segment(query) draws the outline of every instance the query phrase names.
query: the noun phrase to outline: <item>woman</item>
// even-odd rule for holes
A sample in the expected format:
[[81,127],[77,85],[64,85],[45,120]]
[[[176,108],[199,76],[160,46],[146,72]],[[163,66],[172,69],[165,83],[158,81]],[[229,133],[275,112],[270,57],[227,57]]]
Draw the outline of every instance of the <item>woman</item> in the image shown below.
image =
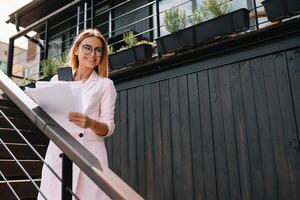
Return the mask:
[[[105,40],[99,31],[95,29],[89,29],[82,32],[75,40],[70,50],[68,58],[68,65],[72,67],[73,71],[73,79],[76,81],[82,81],[82,97],[83,109],[82,113],[71,112],[68,116],[69,121],[73,123],[79,127],[84,129],[83,133],[71,133],[76,139],[98,158],[99,162],[103,165],[108,166],[107,154],[103,137],[107,137],[113,133],[114,127],[114,113],[116,97],[116,91],[112,81],[108,78],[108,47]],[[93,181],[88,178],[77,166],[73,166],[73,191],[81,200],[91,200],[95,199],[100,200],[109,199],[109,197],[95,185]],[[48,168],[44,166],[42,172],[41,190],[45,195],[49,199],[57,200],[61,198],[61,184],[56,177],[52,174]],[[46,162],[53,167],[56,172],[61,176],[61,159],[59,156],[62,152],[54,143],[50,142],[46,154]],[[51,81],[57,81],[57,76],[54,76]],[[40,193],[37,199],[44,199]]]

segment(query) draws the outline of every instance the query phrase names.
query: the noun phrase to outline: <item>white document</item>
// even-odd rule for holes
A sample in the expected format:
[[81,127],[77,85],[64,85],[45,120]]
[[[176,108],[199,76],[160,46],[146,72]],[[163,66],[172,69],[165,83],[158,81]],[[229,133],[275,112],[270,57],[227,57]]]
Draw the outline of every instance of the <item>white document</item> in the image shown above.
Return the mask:
[[81,86],[81,82],[77,82],[71,81],[73,82],[37,82],[36,85],[37,88],[32,88],[25,90],[26,94],[27,94],[46,112],[60,125],[69,132],[78,133],[82,132],[83,129],[70,122],[68,119],[68,112],[78,112],[82,113],[82,105]]

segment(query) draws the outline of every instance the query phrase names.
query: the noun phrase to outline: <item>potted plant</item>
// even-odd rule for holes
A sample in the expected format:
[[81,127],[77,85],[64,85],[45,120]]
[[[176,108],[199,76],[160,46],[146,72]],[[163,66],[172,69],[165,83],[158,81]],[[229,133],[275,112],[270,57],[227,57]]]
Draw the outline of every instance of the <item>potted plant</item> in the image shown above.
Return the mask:
[[[202,0],[202,6],[198,9],[194,10],[192,14],[189,18],[189,20],[192,26],[185,28],[181,30],[177,30],[169,35],[158,38],[156,40],[158,48],[158,52],[161,54],[173,51],[181,50],[196,44],[200,44],[216,37],[238,32],[243,31],[249,29],[249,10],[245,9],[240,9],[229,13],[229,5],[227,0]],[[165,23],[168,31],[168,27],[166,22],[175,23],[179,21],[180,17],[175,17],[179,15],[177,14],[170,20],[166,20],[167,14],[165,17]],[[165,44],[170,44],[168,46]]]
[[271,22],[278,21],[279,21],[285,18],[290,17],[295,15],[300,14],[300,4],[299,0],[266,0],[261,3],[263,4],[268,20],[270,20]]
[[110,65],[110,67],[112,70],[121,68],[127,65],[148,60],[152,58],[152,49],[153,51],[152,45],[154,45],[150,42],[145,40],[140,41],[134,36],[133,32],[128,32],[123,35],[123,40],[124,40],[126,44],[127,45],[122,47],[116,52],[110,51],[109,59]]
[[234,33],[242,31],[249,29],[249,10],[243,8],[229,13],[229,5],[227,0],[203,0],[202,5],[196,12],[200,13],[204,22],[198,23],[200,24],[195,25],[195,37],[196,43],[201,43],[205,42],[210,39],[212,39],[216,37]]
[[158,53],[161,54],[177,50],[193,44],[193,30],[189,28],[185,29],[187,22],[187,18],[185,12],[181,11],[177,6],[176,8],[172,8],[170,9],[165,12],[164,21],[166,30],[170,33],[170,34],[157,38],[156,41],[158,49]]
[[63,54],[57,56],[49,57],[41,61],[41,74],[39,78],[39,80],[41,80],[45,81],[50,80],[53,75],[57,73],[57,69],[61,67],[64,67],[66,63],[67,57],[67,53],[63,53]]

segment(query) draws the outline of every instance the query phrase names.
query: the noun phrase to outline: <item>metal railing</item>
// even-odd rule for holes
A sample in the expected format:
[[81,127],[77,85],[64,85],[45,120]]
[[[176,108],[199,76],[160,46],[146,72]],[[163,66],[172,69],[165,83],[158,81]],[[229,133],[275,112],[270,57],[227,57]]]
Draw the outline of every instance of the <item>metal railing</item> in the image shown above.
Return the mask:
[[[4,112],[0,109],[0,116],[3,116],[6,121],[7,121],[14,131],[16,131],[18,134],[27,145],[33,152],[54,175],[60,182],[62,182],[62,178],[59,177],[59,176],[44,159],[32,145],[23,135],[19,130],[8,117],[9,116],[6,116]],[[22,165],[13,153],[9,148],[3,141],[0,137],[0,142],[4,147],[13,159],[17,164],[21,170],[25,173],[26,176],[34,186],[39,193],[41,193],[42,197],[47,200],[47,198],[39,188],[39,187],[31,177],[30,175]],[[19,197],[4,175],[0,169],[0,173],[1,177],[5,180],[5,182],[13,193],[16,198],[19,199],[21,199]],[[68,191],[72,193],[72,195],[73,195],[79,199],[71,190]]]
[[[94,155],[92,154],[84,147],[64,129],[58,124],[46,113],[30,98],[7,76],[0,70],[0,88],[22,111],[49,139],[57,145],[70,160],[74,163],[100,188],[109,196],[113,199],[144,199],[137,193],[120,178],[112,171],[108,167],[102,166]],[[13,124],[10,125],[15,128]]]
[[[41,73],[43,65],[42,60],[54,58],[59,59],[64,52],[68,51],[75,36],[83,29],[95,27],[99,29],[106,38],[111,46],[118,46],[118,48],[124,44],[122,33],[133,30],[137,38],[153,41],[162,35],[166,34],[164,22],[164,13],[173,7],[178,7],[184,9],[190,6],[190,10],[187,12],[189,16],[192,10],[201,4],[193,0],[179,1],[172,4],[172,6],[168,7],[158,0],[151,1],[141,5],[137,1],[127,0],[115,5],[108,1],[95,2],[92,0],[76,0],[70,3],[26,27],[10,38],[9,44],[8,63],[7,73],[9,77],[13,77],[15,81],[20,80],[19,84],[26,84],[33,80],[39,79],[47,75]],[[258,11],[263,11],[263,7],[254,0],[248,0],[248,6],[253,20],[250,25],[250,31],[254,31],[268,23],[267,19],[259,16]],[[33,30],[37,30],[36,34],[33,39],[37,44],[26,50],[14,53],[17,49],[15,42]],[[37,51],[28,57],[26,54],[33,51]],[[111,39],[119,35],[119,39],[115,40]],[[17,67],[26,63],[27,67]],[[25,59],[30,59],[30,56],[32,61],[28,63]],[[63,14],[72,11],[70,15]],[[24,78],[30,79],[27,81],[22,79]],[[153,57],[157,56],[154,52]],[[231,4],[232,0],[228,0]]]

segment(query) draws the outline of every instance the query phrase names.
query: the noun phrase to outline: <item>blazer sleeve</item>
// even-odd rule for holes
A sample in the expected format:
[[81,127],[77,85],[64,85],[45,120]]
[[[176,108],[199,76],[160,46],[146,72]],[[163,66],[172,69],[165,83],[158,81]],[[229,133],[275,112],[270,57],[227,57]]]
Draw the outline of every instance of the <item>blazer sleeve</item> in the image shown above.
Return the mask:
[[116,90],[113,83],[114,82],[109,79],[107,80],[109,80],[107,85],[102,96],[100,107],[100,122],[106,123],[108,127],[108,133],[103,137],[107,137],[110,136],[113,132],[115,128],[114,118],[115,108],[115,104],[117,96]]

